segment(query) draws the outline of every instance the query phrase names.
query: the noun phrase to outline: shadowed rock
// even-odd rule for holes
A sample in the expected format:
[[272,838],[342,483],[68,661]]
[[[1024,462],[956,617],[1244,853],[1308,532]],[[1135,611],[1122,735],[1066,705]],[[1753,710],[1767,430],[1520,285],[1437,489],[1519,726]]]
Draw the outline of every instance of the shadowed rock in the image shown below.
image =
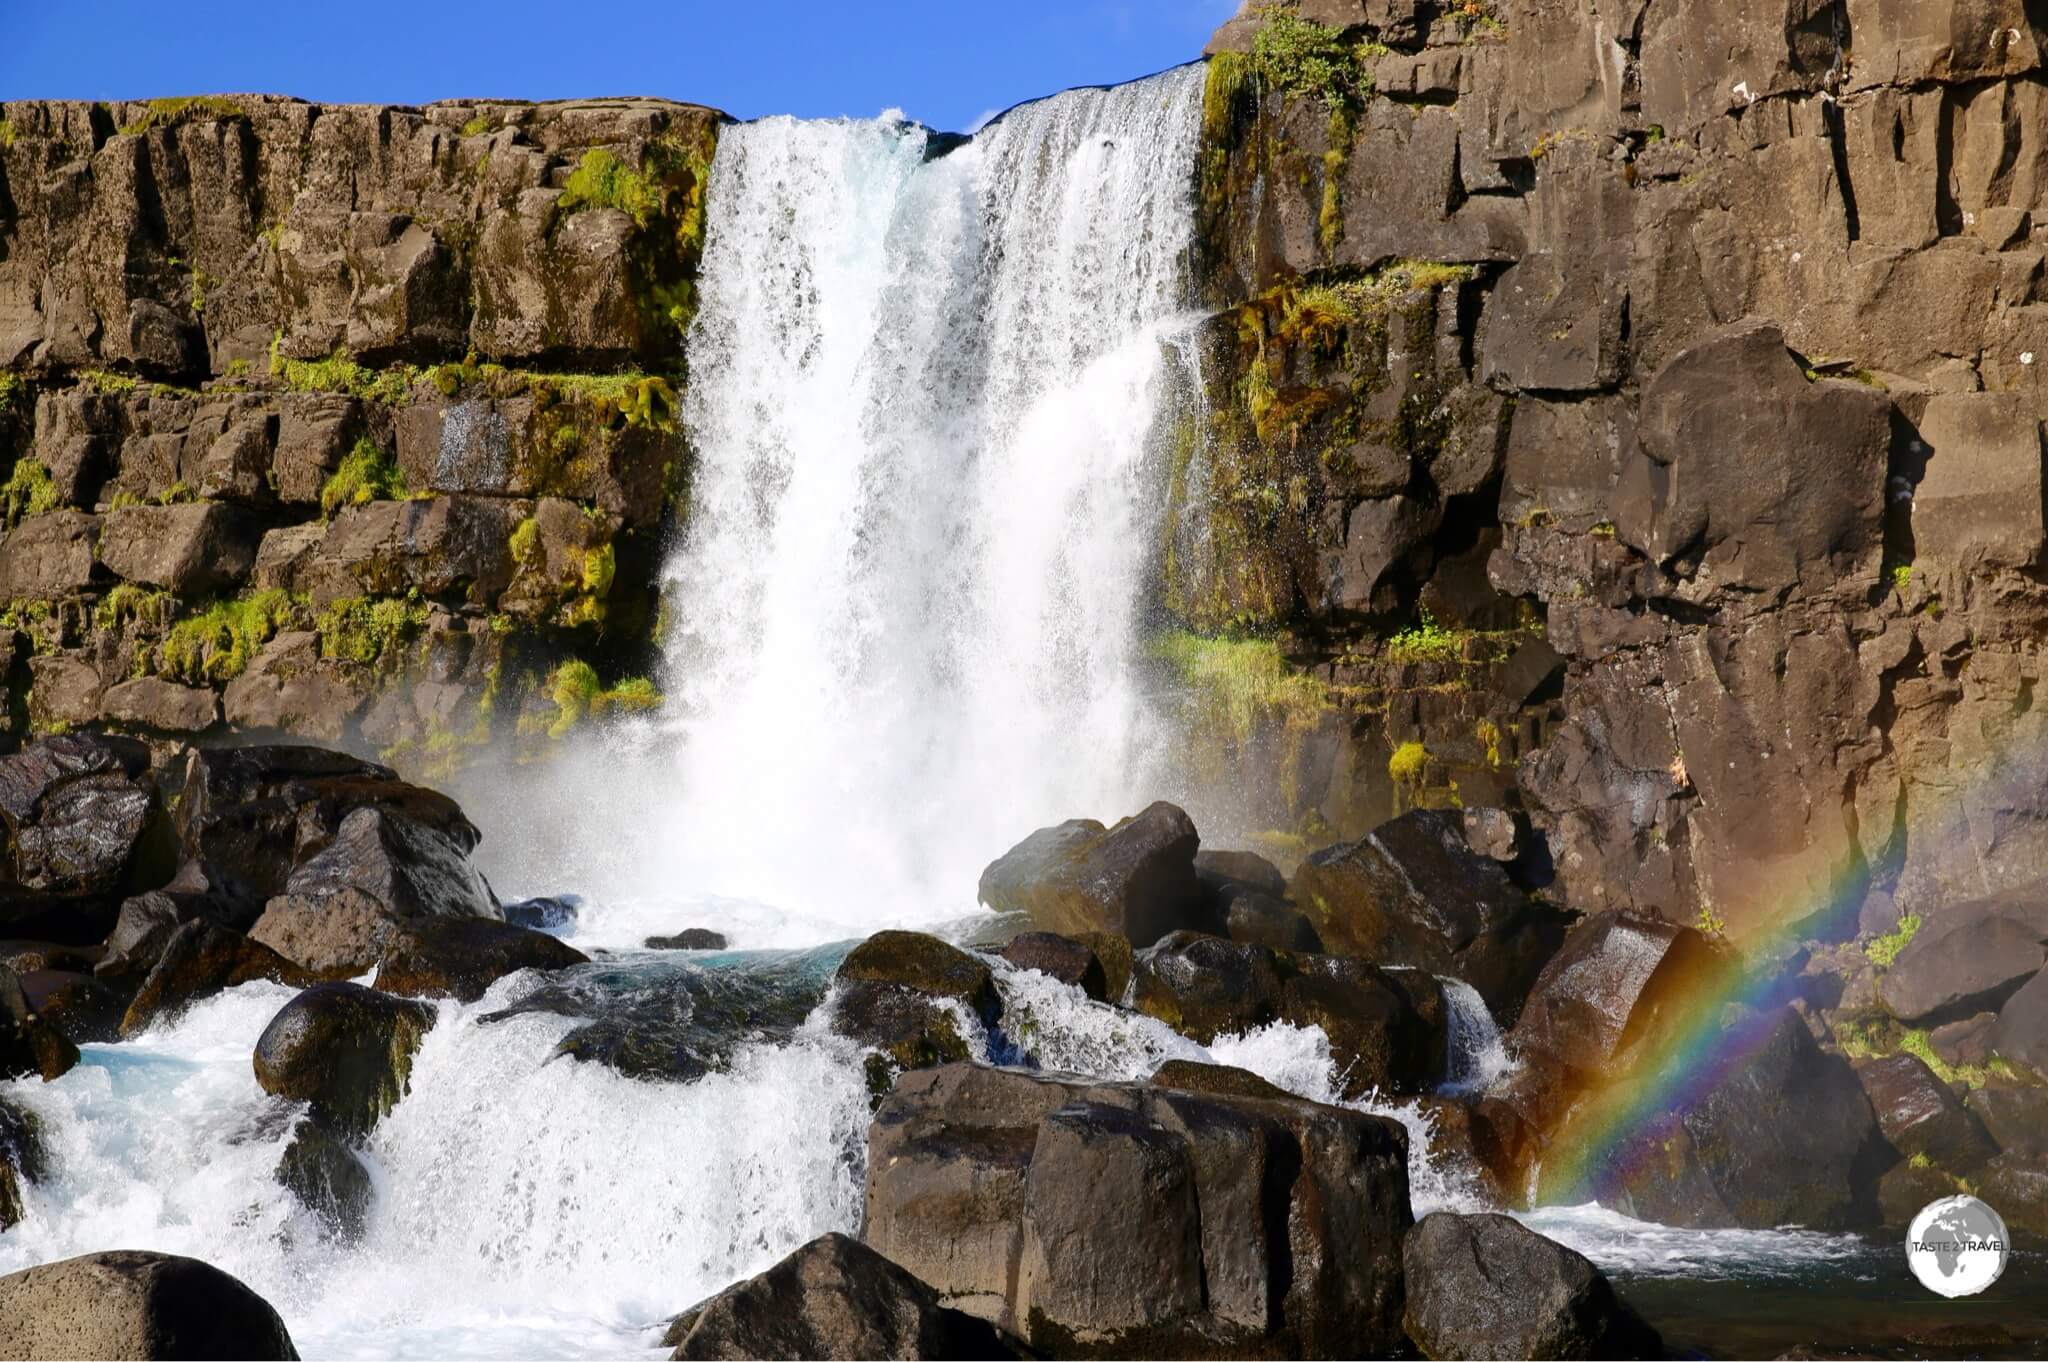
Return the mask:
[[587,963],[589,958],[552,935],[484,918],[449,918],[401,922],[392,929],[378,964],[377,986],[384,991],[410,997],[453,997],[466,1002],[477,1001],[497,979],[523,969],[551,971]]
[[1658,1335],[1617,1297],[1605,1276],[1584,1256],[1501,1215],[1460,1215],[1439,1211],[1423,1218],[1405,1238],[1402,1255],[1408,1285],[1405,1324],[1408,1335],[1428,1358],[1628,1359],[1661,1356]]
[[0,1277],[0,1356],[153,1359],[297,1359],[297,1354],[281,1318],[267,1302],[236,1279],[196,1259],[141,1251],[110,1251],[71,1258]]

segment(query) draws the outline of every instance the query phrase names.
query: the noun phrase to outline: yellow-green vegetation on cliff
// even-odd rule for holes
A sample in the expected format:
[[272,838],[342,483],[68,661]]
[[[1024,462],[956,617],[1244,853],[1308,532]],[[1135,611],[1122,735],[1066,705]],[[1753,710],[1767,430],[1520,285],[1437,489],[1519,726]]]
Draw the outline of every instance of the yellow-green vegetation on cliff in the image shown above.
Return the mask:
[[114,586],[101,599],[94,611],[94,625],[102,631],[116,631],[138,622],[160,629],[168,625],[176,611],[177,600],[171,593],[126,582]]
[[17,460],[7,482],[0,486],[0,508],[4,508],[4,518],[7,526],[12,527],[24,518],[44,514],[58,506],[58,493],[48,468],[33,456]]
[[305,607],[286,590],[265,589],[217,600],[173,624],[160,649],[162,674],[192,685],[227,682],[241,675],[262,645],[289,624],[304,621]]
[[1916,914],[1906,914],[1901,917],[1894,931],[1874,938],[1865,946],[1866,957],[1875,965],[1881,969],[1889,968],[1922,927],[1922,918]]
[[315,619],[323,657],[364,665],[377,665],[391,658],[425,628],[431,608],[416,597],[361,597],[331,602],[320,610]]
[[320,498],[322,514],[329,517],[345,506],[366,504],[376,500],[400,500],[410,495],[402,474],[392,459],[376,444],[365,438],[359,438],[351,450],[321,487]]
[[1398,786],[1410,789],[1419,789],[1425,778],[1429,761],[1429,753],[1421,741],[1410,740],[1397,745],[1389,760],[1388,771],[1390,779]]
[[144,113],[119,129],[123,135],[140,134],[157,127],[169,127],[185,122],[247,117],[246,112],[240,104],[228,97],[216,95],[192,96],[152,99],[146,102]]
[[379,369],[360,364],[339,348],[325,359],[308,361],[288,358],[281,354],[282,333],[273,336],[269,372],[283,380],[290,390],[336,392],[400,407],[410,400],[413,386],[421,373],[410,364],[399,364]]
[[546,694],[556,707],[556,717],[546,728],[547,737],[558,739],[564,737],[587,718],[600,718],[612,713],[646,711],[659,707],[662,698],[651,680],[639,677],[627,678],[610,688],[604,686],[595,668],[581,659],[570,659],[557,667],[546,681]]
[[1386,657],[1396,663],[1438,662],[1449,663],[1461,660],[1464,636],[1459,632],[1441,627],[1428,610],[1420,611],[1418,622],[1394,635],[1387,642]]
[[1247,741],[1261,722],[1276,719],[1291,729],[1312,727],[1332,704],[1325,686],[1313,676],[1292,666],[1274,640],[1253,638],[1213,638],[1185,632],[1168,632],[1154,641],[1153,653],[1177,675],[1191,717],[1238,742]]
[[2010,1062],[1995,1055],[1982,1064],[1950,1064],[1933,1047],[1929,1031],[1908,1027],[1888,1017],[1857,1021],[1839,1021],[1834,1028],[1834,1038],[1842,1053],[1853,1060],[1907,1053],[1921,1059],[1942,1083],[1978,1088],[1995,1081],[2008,1083],[2020,1080],[2020,1074]]

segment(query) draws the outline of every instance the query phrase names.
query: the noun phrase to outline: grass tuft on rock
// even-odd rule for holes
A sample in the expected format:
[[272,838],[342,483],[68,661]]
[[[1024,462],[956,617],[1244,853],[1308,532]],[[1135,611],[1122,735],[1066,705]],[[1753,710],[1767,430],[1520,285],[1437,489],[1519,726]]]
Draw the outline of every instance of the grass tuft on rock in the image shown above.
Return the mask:
[[320,494],[320,503],[323,516],[330,517],[344,506],[367,504],[372,501],[404,499],[410,494],[401,472],[381,448],[366,438],[359,438],[350,452],[323,485]]
[[56,508],[59,503],[59,495],[48,468],[38,459],[27,457],[17,460],[7,482],[0,486],[0,508],[4,508],[4,521],[11,528],[25,518],[43,514]]
[[301,607],[288,591],[268,588],[213,602],[194,614],[173,624],[161,648],[162,673],[195,686],[229,681],[241,675],[262,645],[301,614]]
[[425,602],[410,598],[387,597],[377,598],[360,597],[332,602],[321,610],[315,621],[323,657],[365,665],[376,665],[411,641],[426,625],[431,609]]
[[202,95],[148,100],[143,114],[120,129],[123,135],[137,135],[157,127],[168,127],[190,121],[202,121],[247,117],[243,106],[228,97],[216,95]]
[[1901,917],[1894,931],[1874,938],[1865,946],[1865,953],[1868,959],[1880,969],[1888,969],[1898,956],[1913,939],[1922,926],[1922,918],[1916,914],[1908,914]]

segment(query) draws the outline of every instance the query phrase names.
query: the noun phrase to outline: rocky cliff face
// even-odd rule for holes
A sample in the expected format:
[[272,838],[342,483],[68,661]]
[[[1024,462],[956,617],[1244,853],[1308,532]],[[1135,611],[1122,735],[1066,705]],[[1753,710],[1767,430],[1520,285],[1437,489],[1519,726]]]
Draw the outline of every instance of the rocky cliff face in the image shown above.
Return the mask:
[[10,732],[96,722],[158,735],[276,731],[385,751],[429,771],[494,734],[557,732],[594,709],[653,702],[642,671],[654,622],[659,539],[686,489],[686,453],[674,414],[718,113],[659,101],[358,107],[239,95],[106,105],[24,101],[0,105],[0,439],[8,464],[0,589]]
[[[1304,0],[1234,19],[1213,40],[1201,191],[1209,282],[1223,311],[1212,329],[1211,424],[1194,459],[1212,489],[1201,556],[1182,555],[1181,607],[1204,628],[1232,621],[1282,630],[1287,653],[1336,685],[1426,608],[1462,657],[1530,619],[1565,665],[1561,694],[1475,685],[1456,716],[1513,736],[1514,785],[1548,835],[1563,896],[1580,908],[1619,907],[1746,928],[1814,914],[1885,931],[1900,914],[2036,876],[2048,837],[2038,773],[2044,718],[2033,703],[2048,603],[2043,577],[2044,235],[2035,225],[2044,159],[2043,17],[2017,0],[1621,0]],[[1353,726],[1381,742],[1459,740],[1456,724],[1352,710]],[[1427,783],[1473,763],[1469,731]]]

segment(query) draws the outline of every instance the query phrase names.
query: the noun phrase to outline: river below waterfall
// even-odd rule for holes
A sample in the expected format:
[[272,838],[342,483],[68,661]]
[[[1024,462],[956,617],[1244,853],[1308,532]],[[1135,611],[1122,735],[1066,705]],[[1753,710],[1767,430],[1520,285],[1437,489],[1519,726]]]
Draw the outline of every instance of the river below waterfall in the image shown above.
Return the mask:
[[[826,1028],[830,975],[851,942],[805,949],[685,953],[603,949],[605,909],[590,906],[591,931],[566,935],[599,957],[561,976],[511,976],[473,1006],[444,1002],[414,1066],[410,1093],[373,1133],[364,1152],[377,1192],[361,1243],[341,1246],[273,1180],[294,1112],[257,1088],[249,1058],[259,1032],[292,991],[258,982],[201,1003],[180,1021],[122,1045],[85,1045],[81,1064],[54,1084],[18,1080],[0,1090],[40,1118],[49,1146],[49,1177],[27,1188],[25,1222],[0,1238],[0,1273],[94,1249],[145,1248],[196,1255],[242,1278],[279,1308],[305,1357],[653,1357],[670,1316],[829,1229],[858,1230],[869,1106],[859,1050]],[[1542,1209],[1524,1219],[1592,1257],[1685,1356],[1774,1355],[1802,1345],[1825,1353],[1892,1344],[1912,1355],[2034,1355],[2048,1340],[2048,1255],[2028,1246],[1992,1291],[1972,1301],[1937,1301],[1910,1282],[1900,1245],[1840,1234],[1671,1230],[1591,1207]],[[1005,1033],[973,1037],[981,1057],[1116,1079],[1142,1078],[1173,1057],[1237,1064],[1303,1096],[1332,1101],[1339,1079],[1321,1032],[1277,1025],[1201,1047],[1149,1018],[1100,1004],[1046,976],[998,965]],[[635,1079],[556,1052],[564,1038],[591,1024],[616,1026],[652,1052],[712,1067],[692,1081]],[[1411,1106],[1365,1103],[1410,1126],[1413,1209],[1481,1209],[1470,1183],[1430,1153],[1427,1122]],[[987,915],[940,929],[963,940],[992,926]],[[1452,1086],[1483,1081],[1467,1061],[1453,1063]],[[1488,1031],[1483,1011],[1460,1024]],[[551,1011],[574,996],[576,1016]]]

